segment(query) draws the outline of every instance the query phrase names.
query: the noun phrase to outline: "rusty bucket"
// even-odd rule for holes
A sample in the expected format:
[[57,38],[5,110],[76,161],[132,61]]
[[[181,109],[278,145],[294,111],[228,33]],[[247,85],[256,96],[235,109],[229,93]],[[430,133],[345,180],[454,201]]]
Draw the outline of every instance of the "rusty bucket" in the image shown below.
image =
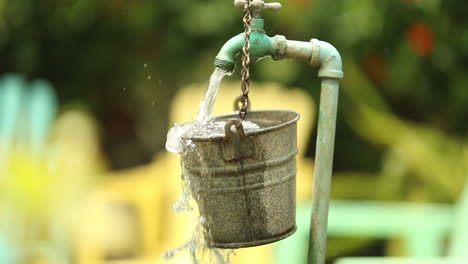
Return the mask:
[[295,219],[296,198],[295,194],[296,162],[295,157],[297,153],[297,122],[300,114],[292,111],[276,110],[272,111],[250,111],[245,120],[255,122],[261,128],[245,132],[242,124],[235,114],[218,117],[214,121],[226,121],[224,136],[220,135],[212,137],[203,136],[186,138],[192,142],[192,147],[185,149],[182,158],[182,174],[189,180],[191,189],[197,201],[201,214],[206,220],[207,240],[208,246],[222,248],[238,248],[256,246],[271,243],[285,238],[294,233],[296,228]]

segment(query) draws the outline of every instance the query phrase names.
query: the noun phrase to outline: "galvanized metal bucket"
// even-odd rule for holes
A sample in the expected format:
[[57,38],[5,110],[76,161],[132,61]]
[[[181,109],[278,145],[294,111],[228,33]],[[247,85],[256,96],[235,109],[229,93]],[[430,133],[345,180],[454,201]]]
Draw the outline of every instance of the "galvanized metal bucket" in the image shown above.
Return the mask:
[[225,129],[225,136],[211,137],[193,137],[188,139],[192,141],[192,147],[186,149],[182,159],[182,174],[189,179],[192,191],[195,195],[201,214],[206,219],[207,237],[208,247],[235,248],[256,246],[271,243],[286,238],[295,232],[296,228],[295,220],[296,194],[295,188],[297,143],[297,123],[299,116],[297,112],[277,110],[278,111],[249,111],[246,120],[258,124],[261,128],[250,132],[245,132],[241,123],[234,114],[216,118],[216,121],[227,121]]

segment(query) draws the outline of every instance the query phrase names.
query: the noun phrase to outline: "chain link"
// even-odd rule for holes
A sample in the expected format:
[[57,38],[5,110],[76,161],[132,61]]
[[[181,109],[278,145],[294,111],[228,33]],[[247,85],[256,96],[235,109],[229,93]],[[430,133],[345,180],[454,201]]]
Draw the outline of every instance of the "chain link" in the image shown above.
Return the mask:
[[250,44],[251,26],[252,14],[251,12],[252,0],[246,0],[244,7],[244,14],[243,21],[245,30],[244,35],[245,39],[245,43],[242,50],[243,51],[242,70],[242,80],[241,85],[242,93],[241,97],[242,97],[241,101],[242,105],[239,111],[239,115],[242,120],[245,118],[249,105],[249,92],[250,84],[249,80],[250,76],[250,50],[251,46]]

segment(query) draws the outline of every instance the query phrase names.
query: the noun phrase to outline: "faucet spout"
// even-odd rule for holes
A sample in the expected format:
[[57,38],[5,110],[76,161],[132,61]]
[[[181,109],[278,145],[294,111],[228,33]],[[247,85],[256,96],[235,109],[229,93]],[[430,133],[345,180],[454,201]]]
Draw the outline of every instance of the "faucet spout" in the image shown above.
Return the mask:
[[245,43],[245,38],[243,32],[233,37],[225,43],[217,55],[214,62],[215,66],[220,68],[226,71],[231,72],[235,69],[235,60],[236,56],[240,53]]

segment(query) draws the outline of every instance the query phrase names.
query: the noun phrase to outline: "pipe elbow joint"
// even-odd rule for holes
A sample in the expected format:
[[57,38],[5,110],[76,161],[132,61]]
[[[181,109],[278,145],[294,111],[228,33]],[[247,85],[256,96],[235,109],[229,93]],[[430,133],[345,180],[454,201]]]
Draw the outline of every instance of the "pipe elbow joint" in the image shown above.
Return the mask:
[[342,60],[340,55],[338,51],[334,46],[327,42],[316,40],[318,39],[311,39],[312,49],[312,55],[309,63],[313,66],[321,66],[318,74],[320,78],[342,79],[344,76],[342,69]]

